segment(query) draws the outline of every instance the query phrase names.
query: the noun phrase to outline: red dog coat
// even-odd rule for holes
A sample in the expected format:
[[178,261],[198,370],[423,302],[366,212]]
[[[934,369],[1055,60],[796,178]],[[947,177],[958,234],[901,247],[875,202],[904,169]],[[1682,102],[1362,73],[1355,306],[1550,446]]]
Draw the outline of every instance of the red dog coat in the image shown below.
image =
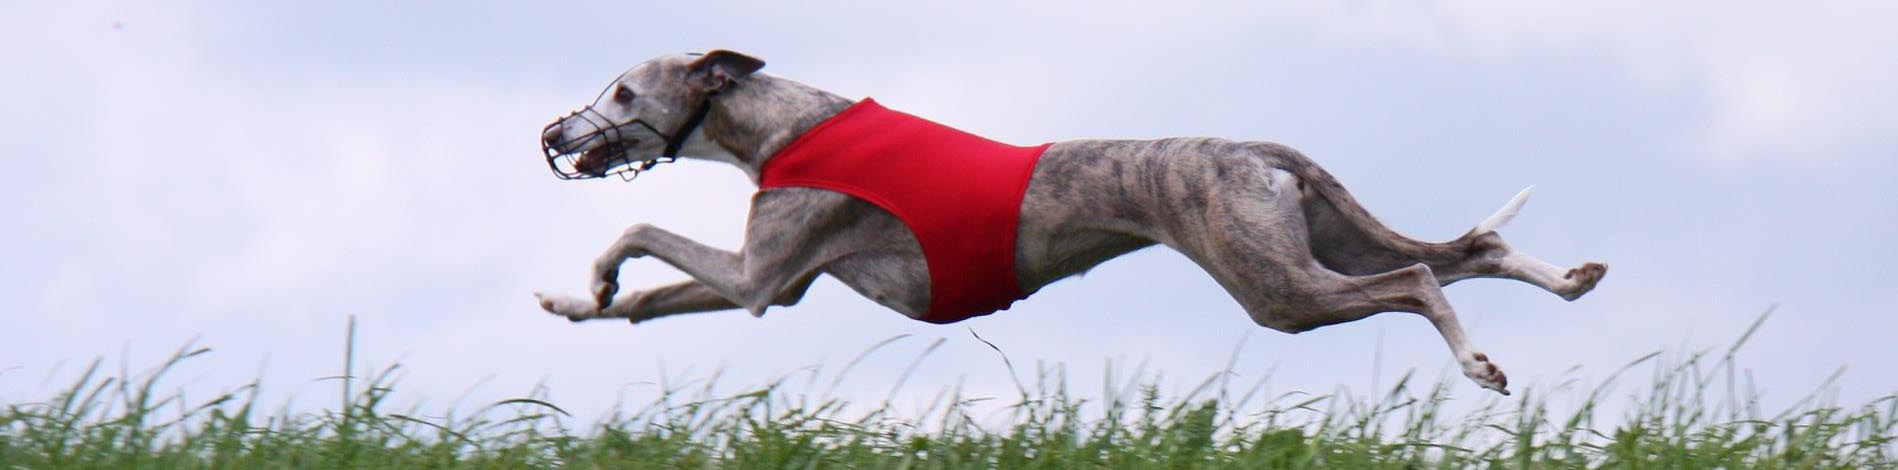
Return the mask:
[[951,323],[1001,310],[1027,295],[1020,291],[1015,272],[1016,237],[1021,202],[1039,156],[1050,144],[1021,147],[1004,144],[884,107],[867,98],[808,131],[771,157],[762,169],[760,188],[809,187],[841,192],[875,204],[903,221],[920,242],[930,275],[931,305],[921,319],[933,323]]

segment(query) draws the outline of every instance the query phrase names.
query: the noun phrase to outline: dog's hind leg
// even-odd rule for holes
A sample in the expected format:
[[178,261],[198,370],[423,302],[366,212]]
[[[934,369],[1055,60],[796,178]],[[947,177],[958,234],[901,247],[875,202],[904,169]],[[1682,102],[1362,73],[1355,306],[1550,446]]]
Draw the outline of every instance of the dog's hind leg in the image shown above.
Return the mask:
[[1471,277],[1487,277],[1512,279],[1536,285],[1567,300],[1573,301],[1591,291],[1607,273],[1607,265],[1599,262],[1588,262],[1579,267],[1565,269],[1502,245],[1499,236],[1492,232],[1478,237],[1495,239],[1494,244],[1501,247],[1490,255],[1467,261],[1462,268],[1475,274]]
[[1505,374],[1472,345],[1441,289],[1440,282],[1427,264],[1415,264],[1381,273],[1362,275],[1341,274],[1320,264],[1312,255],[1295,175],[1272,169],[1265,188],[1242,184],[1220,190],[1222,196],[1203,206],[1204,231],[1194,231],[1187,225],[1177,233],[1169,234],[1167,242],[1202,266],[1237,300],[1257,324],[1282,331],[1299,332],[1323,326],[1357,320],[1382,312],[1410,312],[1426,317],[1438,331],[1466,375],[1484,388],[1507,394]]
[[[1438,280],[1427,265],[1418,264],[1390,272],[1366,276],[1346,276],[1315,265],[1294,282],[1301,294],[1285,300],[1281,309],[1274,311],[1268,308],[1266,322],[1281,321],[1278,317],[1289,317],[1312,324],[1357,320],[1376,313],[1393,311],[1419,314],[1428,320],[1438,332],[1465,375],[1482,387],[1508,395],[1506,375],[1484,353],[1477,351],[1461,326],[1457,315],[1443,294]],[[1263,320],[1255,314],[1254,321]]]
[[1443,285],[1474,277],[1514,279],[1536,285],[1571,301],[1592,290],[1608,271],[1606,264],[1590,262],[1573,269],[1560,268],[1516,250],[1504,243],[1496,230],[1514,216],[1531,192],[1526,188],[1496,213],[1459,238],[1445,243],[1430,243],[1409,238],[1389,228],[1368,213],[1330,174],[1302,155],[1284,147],[1268,146],[1263,148],[1275,164],[1283,165],[1306,182],[1303,206],[1312,242],[1311,250],[1320,263],[1340,273],[1358,275],[1386,272],[1416,264],[1428,265]]
[[1445,265],[1444,269],[1454,277],[1446,283],[1470,277],[1483,277],[1513,279],[1538,286],[1567,300],[1575,300],[1593,289],[1605,275],[1607,268],[1606,263],[1588,262],[1577,268],[1563,269],[1517,250],[1504,243],[1497,230],[1515,216],[1527,199],[1532,188],[1525,188],[1493,215],[1486,219],[1466,234],[1451,243],[1465,256]]

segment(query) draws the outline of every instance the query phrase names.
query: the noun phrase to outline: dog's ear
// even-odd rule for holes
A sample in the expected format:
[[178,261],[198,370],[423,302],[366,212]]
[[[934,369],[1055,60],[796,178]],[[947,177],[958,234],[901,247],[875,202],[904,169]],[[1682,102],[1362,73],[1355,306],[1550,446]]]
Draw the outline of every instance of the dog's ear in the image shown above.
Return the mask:
[[688,65],[687,82],[700,92],[719,92],[728,88],[735,82],[761,69],[765,64],[762,60],[732,51],[719,49],[711,51]]

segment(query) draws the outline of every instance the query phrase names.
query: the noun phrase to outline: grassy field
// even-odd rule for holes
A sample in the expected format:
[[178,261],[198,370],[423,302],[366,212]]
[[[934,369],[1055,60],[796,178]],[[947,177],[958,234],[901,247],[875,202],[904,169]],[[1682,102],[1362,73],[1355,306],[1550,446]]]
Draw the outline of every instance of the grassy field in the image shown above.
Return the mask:
[[[1447,413],[1447,385],[1421,386],[1408,378],[1375,396],[1288,394],[1271,397],[1213,376],[1191,392],[1167,397],[1155,376],[1140,373],[1104,384],[1091,399],[1076,398],[1059,368],[1034,372],[1016,397],[968,398],[946,389],[920,410],[900,411],[889,403],[851,404],[810,392],[841,381],[852,365],[796,388],[782,381],[734,394],[715,395],[708,381],[669,390],[652,403],[596,418],[580,419],[536,396],[506,400],[464,415],[433,418],[389,410],[395,365],[361,377],[335,377],[351,399],[333,409],[313,412],[266,411],[254,384],[200,403],[155,393],[166,371],[207,351],[187,346],[150,372],[102,376],[97,361],[66,388],[43,401],[8,403],[0,413],[0,469],[189,468],[763,468],[1353,468],[1898,468],[1893,438],[1898,415],[1898,394],[1855,406],[1840,406],[1822,398],[1829,384],[1812,384],[1819,392],[1782,410],[1762,410],[1732,358],[1744,338],[1728,349],[1635,358],[1606,383],[1527,390],[1467,413]],[[1627,400],[1625,415],[1597,418],[1597,409],[1611,400]],[[1634,386],[1624,376],[1648,370],[1652,377]]]

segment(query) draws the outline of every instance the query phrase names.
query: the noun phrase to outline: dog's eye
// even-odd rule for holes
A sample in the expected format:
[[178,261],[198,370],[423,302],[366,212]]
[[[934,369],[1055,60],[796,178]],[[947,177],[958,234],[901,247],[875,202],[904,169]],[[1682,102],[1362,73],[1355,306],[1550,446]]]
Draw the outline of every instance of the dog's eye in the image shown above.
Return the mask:
[[614,100],[623,104],[631,102],[635,97],[635,93],[627,87],[623,85],[617,87],[614,96]]

